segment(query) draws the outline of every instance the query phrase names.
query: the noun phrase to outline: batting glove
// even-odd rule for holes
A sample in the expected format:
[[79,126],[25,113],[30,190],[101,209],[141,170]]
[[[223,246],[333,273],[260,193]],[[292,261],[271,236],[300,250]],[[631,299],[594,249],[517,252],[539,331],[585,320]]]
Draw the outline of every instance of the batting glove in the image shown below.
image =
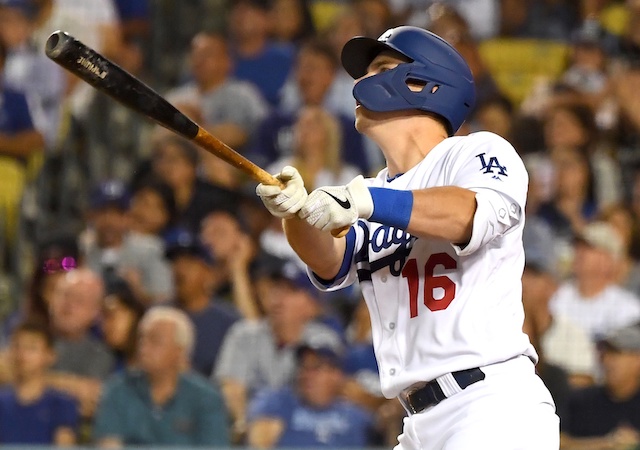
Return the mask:
[[277,217],[286,219],[294,217],[302,207],[307,199],[308,195],[301,177],[297,169],[291,166],[287,166],[283,168],[281,173],[275,176],[278,179],[285,185],[284,189],[276,185],[271,185],[259,184],[256,188],[256,194],[260,197],[264,204],[271,214]]
[[322,187],[315,190],[308,196],[307,200],[297,216],[316,228],[327,231],[343,228],[352,225],[360,218],[368,219],[373,214],[373,200],[361,174],[345,186]]

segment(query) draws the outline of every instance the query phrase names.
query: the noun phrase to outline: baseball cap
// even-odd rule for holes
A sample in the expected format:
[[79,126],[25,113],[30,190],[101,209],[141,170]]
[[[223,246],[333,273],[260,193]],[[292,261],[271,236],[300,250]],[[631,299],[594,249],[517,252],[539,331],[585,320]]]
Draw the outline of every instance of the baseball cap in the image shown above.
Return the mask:
[[319,299],[320,295],[320,291],[313,285],[306,272],[299,264],[292,260],[280,258],[272,255],[263,255],[257,265],[256,272],[256,276],[264,276],[273,279],[286,281],[292,286],[297,289],[303,290],[307,292],[315,299]]
[[341,339],[338,334],[328,329],[324,330],[317,329],[313,331],[309,330],[304,333],[301,342],[296,348],[296,358],[298,362],[305,352],[311,351],[328,360],[333,364],[341,368],[345,354],[345,347]]
[[111,206],[124,210],[128,208],[129,202],[129,195],[127,187],[123,181],[115,179],[112,179],[101,183],[94,187],[90,195],[89,204],[91,210],[96,210]]
[[615,329],[598,342],[599,346],[604,346],[619,351],[636,352],[640,352],[640,324],[635,324]]
[[30,20],[35,19],[39,11],[39,7],[34,0],[0,0],[0,7],[10,8],[19,10],[26,18]]
[[612,255],[614,259],[619,260],[624,254],[624,245],[621,238],[614,228],[609,224],[605,222],[594,222],[585,226],[582,233],[576,237],[576,242],[581,242],[591,247],[605,251]]
[[165,238],[165,255],[169,260],[173,260],[181,255],[188,255],[197,257],[209,265],[213,263],[213,259],[210,253],[200,241],[197,235],[186,229],[179,228],[171,230]]

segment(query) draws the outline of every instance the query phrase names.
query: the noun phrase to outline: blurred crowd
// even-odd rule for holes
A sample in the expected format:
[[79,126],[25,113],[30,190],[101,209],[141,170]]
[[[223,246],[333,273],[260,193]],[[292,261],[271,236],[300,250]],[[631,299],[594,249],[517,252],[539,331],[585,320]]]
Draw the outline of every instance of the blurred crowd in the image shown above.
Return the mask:
[[358,174],[373,175],[384,165],[376,146],[354,130],[353,81],[340,66],[341,46],[354,35],[377,37],[390,27],[408,23],[430,29],[455,46],[471,65],[477,88],[477,106],[459,133],[489,130],[509,139],[526,163],[530,179],[524,240],[526,263],[523,279],[524,327],[541,356],[538,371],[556,399],[564,449],[628,449],[640,445],[640,0],[621,0],[71,0],[0,0],[0,443],[120,446],[186,445],[274,447],[393,447],[405,413],[397,401],[381,397],[368,313],[357,288],[326,294],[316,290],[284,238],[279,220],[271,217],[254,193],[256,183],[245,174],[101,94],[48,60],[43,51],[48,34],[63,29],[145,82],[221,140],[273,174],[286,165],[297,166],[308,188],[347,183]]

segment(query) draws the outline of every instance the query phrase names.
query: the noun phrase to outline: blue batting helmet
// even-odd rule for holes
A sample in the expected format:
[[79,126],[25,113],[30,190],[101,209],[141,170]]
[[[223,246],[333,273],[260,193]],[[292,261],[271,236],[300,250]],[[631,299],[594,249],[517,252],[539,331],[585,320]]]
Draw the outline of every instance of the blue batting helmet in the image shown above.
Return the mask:
[[[459,128],[475,104],[475,88],[472,74],[468,65],[461,55],[448,43],[437,35],[420,28],[409,26],[402,26],[385,31],[377,40],[365,37],[354,37],[343,46],[341,58],[344,68],[355,80],[366,75],[369,64],[383,51],[390,51],[408,59],[408,63],[399,65],[393,69],[361,80],[354,86],[353,93],[356,100],[369,110],[379,112],[415,109],[437,114],[447,122],[449,135],[453,135]],[[420,92],[411,91],[408,86],[408,82],[425,86]]]

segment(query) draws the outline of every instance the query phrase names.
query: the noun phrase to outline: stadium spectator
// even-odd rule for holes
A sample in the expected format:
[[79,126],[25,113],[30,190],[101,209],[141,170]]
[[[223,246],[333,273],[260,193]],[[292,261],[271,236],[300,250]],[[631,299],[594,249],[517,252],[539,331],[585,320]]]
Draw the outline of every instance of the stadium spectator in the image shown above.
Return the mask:
[[234,308],[222,304],[213,294],[216,281],[213,276],[212,259],[210,254],[195,235],[183,230],[177,230],[174,236],[168,240],[166,252],[168,257],[171,261],[176,288],[175,306],[183,310],[189,316],[195,327],[195,338],[191,360],[191,365],[194,370],[205,376],[209,376],[216,361],[224,338],[230,328],[239,316]]
[[640,442],[640,325],[637,324],[613,330],[600,342],[604,379],[602,383],[596,386],[577,391],[573,394],[570,403],[569,420],[564,424],[563,431],[562,448],[567,450],[612,449],[626,449],[635,448]]
[[342,161],[357,167],[364,173],[368,173],[370,167],[360,134],[354,128],[353,110],[348,116],[334,111],[329,103],[331,89],[337,73],[338,61],[330,45],[318,40],[313,40],[303,44],[296,57],[291,84],[287,84],[283,90],[283,100],[280,109],[273,111],[261,124],[254,137],[251,155],[259,164],[267,165],[279,158],[293,154],[293,142],[292,127],[302,106],[323,106],[335,115],[341,125],[343,141],[340,157]]
[[61,392],[47,387],[47,374],[55,360],[53,338],[49,330],[41,324],[25,322],[17,327],[12,334],[10,346],[10,358],[13,366],[14,376],[12,384],[0,389],[0,443],[6,445],[17,444],[70,446],[76,444],[79,421],[78,405],[72,398]]
[[364,26],[364,36],[376,38],[384,33],[388,29],[394,26],[395,22],[389,2],[385,0],[356,0],[351,2],[357,14],[362,18],[362,22]]
[[[7,243],[5,247],[11,248],[16,236],[18,211],[26,181],[26,176],[24,164],[28,158],[43,149],[44,141],[42,134],[35,128],[29,109],[27,99],[24,93],[10,89],[0,84],[0,240]],[[0,41],[0,78],[4,76],[4,69],[7,53],[6,46]],[[0,254],[0,258],[7,258],[6,254]]]
[[85,264],[102,276],[108,288],[111,282],[120,277],[125,278],[138,297],[147,305],[167,300],[173,295],[173,285],[170,266],[164,257],[162,243],[157,237],[129,232],[129,221],[127,215],[129,200],[129,194],[124,183],[117,180],[108,180],[96,186],[91,194],[88,215],[88,228],[81,238],[81,247]]
[[3,84],[8,89],[19,91],[25,94],[35,127],[44,138],[46,149],[51,150],[56,144],[60,125],[61,103],[64,91],[65,81],[62,69],[46,57],[42,49],[34,46],[31,40],[39,10],[37,0],[3,0],[0,4],[0,39],[7,48],[8,52],[4,70]]
[[[148,156],[153,125],[146,117],[101,92],[96,91],[87,106],[85,114],[76,118],[77,130],[75,138],[81,148],[79,155],[87,170],[86,175],[90,187],[108,179],[116,179],[128,181],[136,167]],[[144,55],[141,45],[132,39],[122,41],[118,54],[112,60],[126,71],[148,84],[149,75],[143,71]]]
[[550,301],[558,289],[560,280],[556,270],[551,240],[539,242],[531,241],[537,237],[527,233],[531,226],[528,222],[525,227],[524,240],[526,262],[522,278],[523,290],[523,304],[525,312],[524,328],[538,352],[543,358],[546,364],[560,367],[566,372],[571,386],[584,387],[593,383],[597,375],[597,355],[595,345],[589,333],[562,314],[551,314]]
[[214,270],[217,274],[216,288],[214,294],[218,301],[225,301],[229,304],[233,304],[242,317],[249,319],[257,319],[261,316],[254,293],[254,288],[250,276],[250,272],[257,256],[257,245],[246,231],[238,218],[225,211],[218,211],[210,214],[204,219],[200,235],[203,244],[208,250],[214,260]]
[[225,407],[220,394],[206,379],[188,371],[190,353],[193,348],[195,333],[190,320],[183,312],[171,307],[158,306],[150,309],[144,316],[139,326],[138,369],[127,371],[112,378],[107,384],[98,409],[94,431],[94,438],[97,444],[103,447],[144,446],[170,445],[175,446],[225,446],[229,443]]
[[557,152],[550,154],[551,171],[550,190],[540,185],[541,191],[550,193],[551,197],[545,201],[541,201],[536,212],[536,216],[547,224],[551,229],[555,243],[556,243],[560,269],[564,268],[571,259],[571,242],[576,236],[580,235],[586,224],[595,219],[597,214],[599,205],[595,191],[595,176],[587,154],[585,150],[567,147]]
[[120,279],[112,284],[103,301],[102,311],[101,330],[106,344],[114,355],[115,362],[114,371],[119,372],[136,364],[137,327],[145,311],[145,306],[137,299],[125,280]]
[[278,43],[289,44],[296,46],[302,42],[316,35],[316,27],[312,16],[310,2],[307,0],[273,0],[270,5],[269,10],[271,26],[270,35],[273,40]]
[[128,213],[131,232],[154,237],[164,240],[173,228],[176,221],[177,211],[173,191],[169,185],[160,180],[155,177],[149,177],[134,184],[129,205]]
[[52,238],[35,249],[36,254],[31,272],[31,277],[25,292],[16,310],[5,319],[3,330],[7,339],[18,324],[25,322],[37,322],[47,327],[51,326],[50,313],[51,300],[55,286],[59,278],[63,277],[65,273],[76,268],[79,263],[79,249],[74,235],[66,235]]
[[78,400],[81,414],[85,417],[91,417],[94,411],[100,394],[102,383],[109,375],[113,369],[114,359],[105,344],[94,336],[93,329],[99,315],[104,294],[104,284],[97,274],[86,268],[68,271],[56,284],[51,300],[51,319],[55,345],[56,359],[49,377],[51,385],[70,394]]
[[[231,147],[241,152],[254,130],[267,114],[268,107],[259,91],[250,83],[232,78],[233,64],[226,39],[222,34],[202,31],[192,39],[189,55],[190,70],[193,80],[167,93],[167,99],[196,119],[214,135]],[[204,172],[215,179],[215,173],[208,171],[207,166],[210,161],[217,161],[217,158],[207,158],[203,160]]]
[[[64,30],[91,48],[110,59],[117,59],[121,50],[122,32],[117,12],[113,0],[39,0],[41,8],[37,22],[38,26],[34,33],[34,44],[36,48],[43,49],[47,39],[54,30]],[[95,92],[90,85],[81,82],[78,78],[66,72],[66,89],[68,108],[75,117],[80,118],[84,116]]]
[[150,38],[151,30],[151,21],[152,15],[151,6],[149,0],[114,0],[120,21],[124,41],[125,40],[133,39],[144,42]]
[[290,44],[277,43],[268,38],[271,27],[269,12],[269,3],[265,0],[233,0],[231,4],[227,22],[230,34],[233,63],[234,68],[233,73],[237,79],[253,83],[271,106],[278,105],[280,90],[286,80],[293,63],[294,53],[294,47]]
[[255,448],[302,448],[306,447],[319,448],[361,448],[370,443],[373,420],[370,412],[341,397],[344,378],[343,368],[344,348],[340,340],[334,336],[331,340],[326,338],[304,341],[296,350],[296,379],[293,385],[274,390],[266,390],[259,393],[249,406],[248,419],[249,424],[248,439],[249,445]]
[[510,100],[506,97],[502,95],[496,95],[495,97],[487,98],[481,103],[477,104],[473,115],[471,119],[471,128],[475,131],[489,131],[495,133],[508,140],[511,140],[511,130],[514,119],[514,108]]
[[528,3],[517,0],[502,0],[500,4],[500,34],[505,37],[546,39],[566,41],[570,38],[571,31],[579,25],[580,13],[577,5],[584,2],[546,1]]
[[617,265],[624,252],[622,241],[614,229],[606,223],[594,222],[584,227],[575,244],[575,256],[573,264],[573,274],[576,279],[563,282],[550,300],[550,307],[553,315],[565,317],[584,329],[595,341],[614,329],[640,320],[640,300],[631,293],[619,287],[615,283]]
[[265,315],[264,319],[258,321],[245,319],[234,324],[225,338],[212,377],[220,384],[233,421],[234,442],[241,442],[246,432],[246,408],[258,390],[265,388],[280,388],[291,382],[295,370],[294,351],[297,345],[305,339],[318,335],[335,333],[334,329],[317,321],[321,309],[317,299],[318,292],[313,287],[304,273],[294,263],[279,261],[274,258],[266,258],[256,271],[256,285],[258,298]]
[[440,8],[434,8],[429,26],[429,30],[440,36],[452,45],[465,59],[469,65],[473,75],[476,88],[476,105],[484,103],[486,99],[494,98],[501,93],[492,75],[482,59],[479,50],[478,44],[471,35],[468,23],[458,10],[449,6],[443,6]]
[[637,260],[640,255],[638,252],[640,243],[640,226],[631,208],[622,203],[604,208],[599,215],[599,219],[611,225],[622,239],[624,251],[617,268],[616,279],[617,283],[640,297],[640,262]]
[[[236,192],[219,185],[215,185],[201,179],[198,175],[200,164],[199,151],[188,140],[172,135],[167,135],[164,130],[159,130],[151,157],[151,173],[158,177],[172,188],[177,210],[176,226],[187,229],[194,234],[199,233],[202,221],[206,215],[215,210],[236,211],[238,201]],[[145,168],[141,168],[139,176],[145,176],[149,173]]]
[[342,161],[341,157],[342,143],[342,130],[339,122],[336,117],[320,106],[305,106],[300,109],[292,129],[293,137],[293,153],[278,160],[269,166],[267,170],[271,173],[277,173],[283,166],[294,166],[299,170],[309,190],[321,186],[344,184],[354,178],[360,173],[358,168]]

